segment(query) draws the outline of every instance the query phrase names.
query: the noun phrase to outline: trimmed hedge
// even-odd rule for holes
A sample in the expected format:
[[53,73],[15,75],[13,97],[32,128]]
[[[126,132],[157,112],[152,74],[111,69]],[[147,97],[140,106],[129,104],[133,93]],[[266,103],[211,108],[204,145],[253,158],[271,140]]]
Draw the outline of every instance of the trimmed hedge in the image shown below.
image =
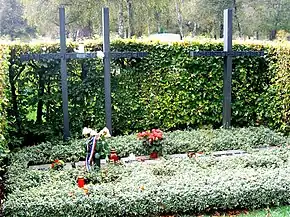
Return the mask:
[[[85,195],[83,191],[76,186],[75,179],[77,175],[84,173],[84,171],[72,170],[59,172],[55,171],[50,172],[21,170],[14,175],[23,176],[24,180],[12,183],[13,191],[8,196],[4,204],[4,212],[6,216],[67,216],[81,216],[85,215],[92,216],[144,216],[166,214],[197,213],[205,211],[220,209],[257,208],[266,206],[288,204],[290,203],[290,149],[279,149],[271,151],[264,151],[239,158],[228,158],[224,159],[210,158],[189,159],[185,160],[178,159],[166,160],[156,165],[133,164],[129,167],[119,166],[113,166],[103,170],[110,180],[89,186],[89,195]],[[118,176],[112,178],[112,174]]]
[[[113,61],[112,68],[112,79],[113,127],[114,135],[125,134],[157,127],[165,131],[178,129],[197,128],[204,126],[220,128],[222,119],[222,94],[223,72],[222,58],[210,57],[189,57],[189,50],[223,50],[222,43],[201,41],[166,44],[122,40],[112,42],[112,50],[149,51],[149,56],[141,60],[131,59],[121,59]],[[21,63],[19,58],[21,53],[38,53],[59,52],[58,44],[12,44],[8,46],[10,52],[6,64],[11,64],[6,74],[10,79],[6,87],[8,91],[6,96],[9,100],[8,108],[9,132],[9,142],[12,147],[17,147],[24,143],[28,145],[62,135],[62,116],[59,61],[37,61],[26,63]],[[288,87],[286,79],[289,71],[287,55],[290,49],[287,44],[274,44],[268,43],[264,45],[256,44],[234,44],[234,50],[265,50],[265,57],[237,57],[233,59],[233,113],[232,122],[234,127],[241,127],[259,125],[265,125],[288,133],[288,116],[289,110],[287,94]],[[101,59],[93,60],[68,60],[69,84],[69,108],[72,133],[80,132],[84,126],[100,129],[105,126],[103,75],[103,68]],[[86,42],[86,51],[96,51],[102,49],[100,42]],[[68,44],[68,53],[75,49],[77,44]]]
[[[167,155],[172,154],[186,153],[189,150],[197,152],[199,151],[208,152],[235,149],[241,149],[246,150],[259,147],[274,146],[283,146],[287,144],[287,138],[282,135],[264,127],[251,127],[247,128],[235,128],[228,130],[221,129],[213,130],[201,130],[179,131],[168,132],[164,134],[164,139],[162,143],[163,149],[163,154]],[[72,140],[67,143],[62,142],[52,143],[48,142],[36,146],[25,148],[13,154],[12,157],[13,161],[20,160],[32,164],[49,163],[56,159],[60,159],[66,161],[77,161],[85,158],[85,144],[84,140]],[[136,155],[144,155],[148,154],[139,140],[137,140],[137,135],[130,135],[128,136],[121,136],[109,138],[109,145],[117,150],[119,156],[124,157],[129,156],[130,152]]]
[[7,61],[5,61],[8,55],[9,51],[6,46],[0,45],[0,154],[1,154],[6,142],[4,136],[4,134],[7,123],[6,121],[7,111],[6,112],[8,102],[7,101],[7,97],[5,92],[9,91],[6,89],[7,87],[8,80],[6,74],[7,71],[9,66],[8,65]]

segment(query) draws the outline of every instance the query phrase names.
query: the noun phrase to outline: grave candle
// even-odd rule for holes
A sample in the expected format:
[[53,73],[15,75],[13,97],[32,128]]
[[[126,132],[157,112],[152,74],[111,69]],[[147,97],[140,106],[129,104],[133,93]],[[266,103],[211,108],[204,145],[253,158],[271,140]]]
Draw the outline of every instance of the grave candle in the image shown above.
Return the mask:
[[115,162],[119,160],[119,158],[115,149],[111,149],[111,153],[110,154],[109,159]]
[[83,176],[79,176],[77,182],[79,188],[83,188],[85,183],[84,177]]

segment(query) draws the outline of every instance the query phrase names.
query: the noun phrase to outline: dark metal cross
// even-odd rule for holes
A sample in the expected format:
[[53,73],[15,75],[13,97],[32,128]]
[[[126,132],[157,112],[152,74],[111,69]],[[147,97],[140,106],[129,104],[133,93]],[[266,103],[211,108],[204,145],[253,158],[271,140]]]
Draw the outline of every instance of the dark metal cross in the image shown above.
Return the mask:
[[107,128],[111,131],[109,132],[112,133],[112,112],[111,107],[112,109],[111,102],[111,82],[110,63],[110,59],[112,58],[116,59],[121,58],[141,58],[146,56],[149,54],[146,52],[111,52],[110,49],[110,35],[109,28],[110,30],[109,23],[109,8],[103,8],[102,12],[103,18],[103,43],[104,65],[104,74],[105,96],[105,102],[106,120],[106,124]]
[[231,88],[232,82],[232,58],[236,56],[264,56],[264,51],[232,51],[232,25],[233,13],[233,9],[225,9],[224,12],[224,51],[190,51],[190,56],[196,57],[205,56],[220,56],[224,57],[224,73],[223,96],[223,128],[229,128],[231,124],[231,98],[232,86]]
[[110,60],[111,58],[115,59],[122,58],[141,58],[146,56],[149,54],[146,52],[110,52],[109,19],[109,9],[104,7],[102,11],[103,19],[103,51],[84,53],[66,53],[66,42],[65,19],[65,9],[62,5],[59,9],[60,27],[60,53],[31,54],[27,54],[21,55],[21,61],[38,60],[44,60],[61,59],[61,76],[62,98],[63,115],[64,133],[64,140],[70,137],[69,123],[68,100],[67,70],[67,59],[76,59],[103,58],[104,70],[105,99],[106,123],[107,128],[108,128],[112,134],[112,122],[111,99]]

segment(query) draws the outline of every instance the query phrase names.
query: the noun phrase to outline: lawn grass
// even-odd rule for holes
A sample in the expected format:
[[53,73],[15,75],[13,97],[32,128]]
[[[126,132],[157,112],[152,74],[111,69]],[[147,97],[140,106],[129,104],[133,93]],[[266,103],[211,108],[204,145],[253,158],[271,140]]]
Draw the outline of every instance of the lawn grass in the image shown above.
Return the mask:
[[[241,214],[227,214],[216,212],[215,214],[207,215],[185,215],[161,216],[164,217],[216,217],[220,216],[225,217],[290,217],[290,206],[280,206],[282,207],[277,207],[268,209],[268,208],[252,211],[250,211],[245,214],[244,215],[244,211],[241,211]],[[227,212],[230,213],[239,213],[239,211],[235,212],[234,211],[232,212]]]
[[252,211],[247,214],[243,214],[238,216],[241,217],[290,217],[290,206],[281,206],[283,207],[279,207],[270,209],[266,209],[254,211]]

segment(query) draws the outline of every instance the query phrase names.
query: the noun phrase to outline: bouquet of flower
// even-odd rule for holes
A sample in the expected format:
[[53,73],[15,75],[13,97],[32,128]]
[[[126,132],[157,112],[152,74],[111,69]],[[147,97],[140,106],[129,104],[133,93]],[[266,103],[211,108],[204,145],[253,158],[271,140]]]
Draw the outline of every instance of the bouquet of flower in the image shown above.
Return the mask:
[[64,166],[64,162],[61,160],[57,160],[59,159],[55,160],[54,161],[51,165],[51,169],[54,170],[62,170]]
[[109,130],[106,127],[98,133],[97,131],[85,127],[83,130],[83,135],[88,138],[89,138],[88,141],[95,139],[94,140],[94,151],[100,155],[99,157],[102,156],[106,158],[109,154],[110,150],[109,146],[107,142],[107,138],[111,137]]
[[143,145],[147,148],[152,152],[160,152],[162,148],[162,146],[161,142],[163,139],[163,133],[161,130],[157,129],[153,129],[150,131],[145,131],[138,133],[137,137],[138,137],[139,140],[142,140]]
[[86,153],[87,151],[86,160],[86,165],[87,171],[90,171],[93,167],[95,163],[99,168],[100,166],[100,161],[101,157],[104,157],[108,162],[108,157],[110,150],[110,148],[107,141],[107,138],[111,137],[109,130],[106,127],[98,133],[97,131],[85,127],[83,130],[83,135],[87,138],[86,143]]

